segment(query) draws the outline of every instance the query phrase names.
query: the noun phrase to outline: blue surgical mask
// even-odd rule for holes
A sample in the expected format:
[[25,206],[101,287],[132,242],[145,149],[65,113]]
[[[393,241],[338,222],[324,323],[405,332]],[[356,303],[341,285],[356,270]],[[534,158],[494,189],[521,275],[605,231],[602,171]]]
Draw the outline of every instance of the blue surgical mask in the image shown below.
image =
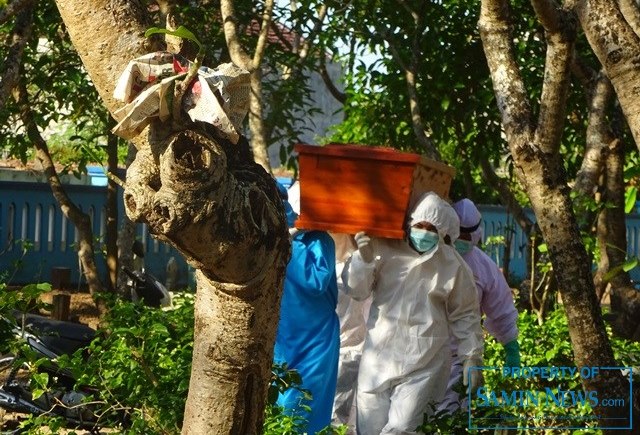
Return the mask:
[[467,240],[459,239],[454,242],[454,246],[456,250],[460,255],[464,255],[472,250],[474,245],[469,241]]
[[431,251],[438,245],[439,237],[436,233],[423,229],[411,227],[409,237],[414,247],[417,251],[421,253],[425,253]]

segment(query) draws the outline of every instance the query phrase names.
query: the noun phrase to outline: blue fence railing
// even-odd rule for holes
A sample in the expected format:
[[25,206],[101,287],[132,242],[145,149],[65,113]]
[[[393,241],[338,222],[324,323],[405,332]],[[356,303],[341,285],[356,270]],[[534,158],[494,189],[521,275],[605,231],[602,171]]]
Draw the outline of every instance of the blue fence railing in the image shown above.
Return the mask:
[[[54,199],[48,184],[42,183],[0,181],[0,273],[5,272],[12,276],[11,284],[22,284],[35,281],[51,281],[51,268],[66,267],[71,270],[71,283],[76,286],[81,280],[80,269],[75,245],[78,239],[75,227],[65,217]],[[179,287],[191,284],[192,274],[190,269],[179,252],[168,245],[152,238],[144,224],[137,224],[136,237],[142,242],[145,253],[144,263],[147,270],[164,282],[166,277],[166,265],[171,257],[175,257],[178,267],[176,282]],[[97,253],[103,252],[106,230],[106,202],[107,190],[106,186],[84,185],[65,185],[65,189],[73,202],[91,217],[93,233],[97,241],[96,248]],[[98,254],[96,260],[100,276],[105,279],[107,270],[104,255]],[[124,213],[122,206],[122,192],[119,188],[118,215],[121,223]],[[24,240],[30,245],[23,254]]]
[[[75,245],[77,235],[74,226],[65,218],[54,199],[47,183],[0,181],[0,273],[7,271],[13,274],[12,284],[22,284],[35,281],[51,281],[51,268],[66,267],[71,269],[71,283],[75,285],[81,280]],[[509,272],[513,277],[522,278],[526,276],[526,255],[527,243],[525,235],[502,206],[480,205],[483,221],[485,240],[494,236],[503,236],[508,233],[513,234],[509,251],[510,261]],[[193,274],[180,253],[168,245],[151,237],[145,224],[137,224],[137,237],[145,248],[145,268],[164,282],[166,278],[166,263],[174,256],[178,265],[177,286],[193,285]],[[94,235],[98,241],[98,252],[102,251],[106,229],[106,187],[101,185],[64,185],[72,201],[91,217]],[[640,255],[640,214],[629,214],[627,220],[628,255]],[[500,266],[506,252],[503,244],[490,244],[487,248],[488,253]],[[102,278],[106,277],[106,264],[102,255],[97,255],[97,267]],[[640,267],[631,271],[633,280],[640,281]],[[21,241],[27,241],[32,246],[23,254]],[[120,190],[119,210],[120,222],[123,216],[121,194]],[[534,219],[533,212],[529,216]]]
[[[527,239],[524,233],[504,207],[493,205],[479,205],[478,207],[483,217],[484,238],[486,242],[490,237],[503,236],[510,232],[512,238],[509,248],[509,272],[513,277],[521,279],[527,276],[526,265],[526,259]],[[640,256],[640,214],[626,214],[627,246],[627,256]],[[500,267],[505,254],[505,245],[495,243],[487,245],[486,251]],[[635,281],[640,281],[640,266],[630,271],[631,278]],[[535,216],[532,211],[528,209],[527,214],[535,222]]]

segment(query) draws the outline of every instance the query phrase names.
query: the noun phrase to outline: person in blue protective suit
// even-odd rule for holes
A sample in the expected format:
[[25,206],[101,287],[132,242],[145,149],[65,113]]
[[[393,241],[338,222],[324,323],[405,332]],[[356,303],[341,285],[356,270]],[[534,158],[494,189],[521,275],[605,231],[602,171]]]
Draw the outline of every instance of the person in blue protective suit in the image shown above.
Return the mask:
[[294,187],[289,203],[287,191],[280,185],[279,188],[287,213],[287,219],[291,234],[292,252],[286,273],[273,361],[277,363],[286,363],[289,368],[297,370],[302,380],[302,388],[310,392],[311,400],[306,399],[298,389],[290,389],[280,396],[277,403],[285,408],[285,413],[301,416],[307,420],[306,433],[314,434],[330,424],[336,386],[339,352],[339,321],[336,313],[337,297],[337,284],[335,270],[335,244],[328,232],[296,230],[293,226],[299,210],[291,207],[299,205],[299,197],[295,198],[297,192]]
[[414,434],[424,418],[425,413],[432,414],[431,405],[437,405],[445,395],[451,362],[449,347],[450,334],[457,338],[459,353],[464,362],[464,384],[473,391],[482,384],[482,372],[471,368],[482,365],[483,341],[476,290],[470,270],[448,242],[448,231],[456,239],[459,221],[452,207],[433,192],[426,192],[412,209],[407,224],[407,238],[403,240],[373,238],[361,231],[354,236],[358,247],[347,261],[342,273],[342,278],[347,294],[356,299],[373,298],[367,322],[367,331],[358,374],[356,403],[357,409],[356,430],[359,435],[402,434]]
[[[484,317],[483,327],[503,345],[505,353],[505,367],[520,367],[520,357],[517,322],[518,316],[510,288],[503,274],[493,260],[478,247],[483,235],[482,216],[474,203],[470,200],[465,198],[453,204],[453,208],[460,219],[459,237],[453,240],[455,248],[469,267],[473,274],[477,290],[481,313]],[[466,408],[466,396],[460,396],[453,387],[459,382],[462,374],[462,363],[457,351],[457,342],[452,341],[451,348],[453,362],[446,396],[438,409],[445,409],[452,412],[461,408]]]

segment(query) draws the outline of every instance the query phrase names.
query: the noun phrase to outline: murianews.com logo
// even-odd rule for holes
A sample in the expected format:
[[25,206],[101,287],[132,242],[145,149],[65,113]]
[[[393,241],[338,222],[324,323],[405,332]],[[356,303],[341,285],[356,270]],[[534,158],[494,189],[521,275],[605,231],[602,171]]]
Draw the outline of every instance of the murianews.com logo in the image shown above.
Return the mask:
[[[629,367],[587,367],[533,366],[531,367],[472,367],[468,369],[482,371],[485,378],[491,379],[490,383],[468,392],[468,426],[469,430],[494,429],[575,429],[628,430],[633,429],[632,408],[632,380],[633,370]],[[595,379],[607,371],[617,370],[628,379],[628,392],[618,397],[603,397],[604,393],[596,391],[585,391],[582,386],[582,379]],[[607,408],[612,412],[597,413],[593,410]]]

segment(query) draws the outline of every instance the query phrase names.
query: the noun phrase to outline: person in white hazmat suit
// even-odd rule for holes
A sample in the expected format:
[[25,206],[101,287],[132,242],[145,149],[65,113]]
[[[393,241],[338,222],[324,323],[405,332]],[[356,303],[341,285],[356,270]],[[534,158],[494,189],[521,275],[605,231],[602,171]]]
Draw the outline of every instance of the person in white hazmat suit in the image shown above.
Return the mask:
[[451,333],[459,342],[458,352],[464,361],[464,382],[472,391],[482,384],[482,371],[471,369],[482,364],[483,341],[477,295],[471,272],[453,248],[444,241],[447,232],[457,238],[459,222],[451,206],[433,192],[427,192],[421,197],[411,212],[407,230],[407,240],[373,239],[361,232],[355,236],[358,248],[347,262],[342,274],[345,290],[355,299],[363,299],[372,293],[372,301],[358,379],[356,433],[363,435],[394,434],[413,434],[422,422],[425,413],[432,413],[434,407],[442,400],[446,390],[451,364],[449,345]]
[[[496,340],[502,344],[505,351],[505,366],[512,367],[520,367],[520,358],[517,323],[518,313],[515,307],[511,290],[503,274],[493,260],[477,246],[483,238],[482,218],[481,214],[473,202],[465,198],[452,205],[460,220],[460,234],[457,240],[453,239],[455,248],[470,268],[473,274],[477,290],[481,313],[485,316],[484,327]],[[462,372],[462,361],[458,355],[457,344],[453,339],[451,349],[453,362],[447,392],[444,399],[439,408],[452,412],[458,409],[466,407],[466,396],[461,396],[454,390],[454,386],[459,382]]]
[[336,311],[340,321],[340,354],[338,370],[336,393],[332,413],[332,424],[338,426],[343,424],[348,426],[347,434],[355,434],[355,423],[356,415],[355,398],[359,366],[366,332],[366,321],[371,303],[371,298],[369,297],[362,301],[354,299],[346,294],[342,283],[341,274],[346,261],[357,247],[352,235],[341,233],[330,233],[336,245],[336,268],[338,291],[338,301]]

